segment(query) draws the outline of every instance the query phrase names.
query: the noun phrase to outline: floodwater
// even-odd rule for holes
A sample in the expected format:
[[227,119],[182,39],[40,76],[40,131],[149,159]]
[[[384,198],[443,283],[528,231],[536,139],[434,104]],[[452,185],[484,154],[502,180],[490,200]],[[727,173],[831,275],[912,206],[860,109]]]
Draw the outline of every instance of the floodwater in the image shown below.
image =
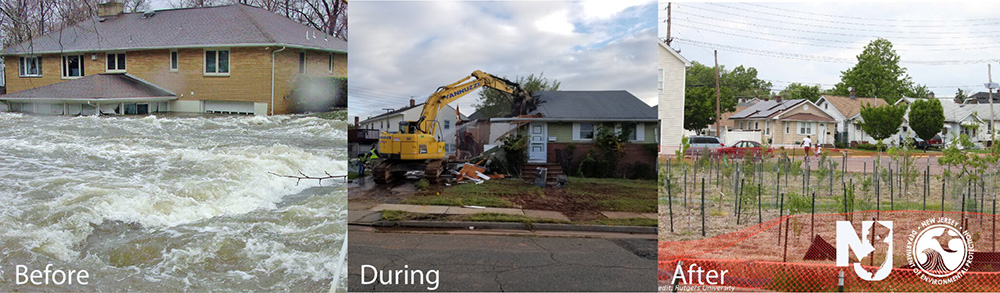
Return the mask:
[[[338,256],[345,236],[347,184],[341,179],[318,181],[284,178],[267,173],[321,176],[346,174],[346,124],[342,122],[302,116],[253,117],[247,116],[208,116],[58,117],[0,113],[0,291],[25,290],[177,291],[182,290],[328,291],[337,269],[346,277],[346,266],[340,267]],[[53,270],[86,270],[90,276],[88,285],[16,285],[16,269],[19,264],[31,270],[44,270],[49,263]],[[338,289],[347,283],[341,278]]]

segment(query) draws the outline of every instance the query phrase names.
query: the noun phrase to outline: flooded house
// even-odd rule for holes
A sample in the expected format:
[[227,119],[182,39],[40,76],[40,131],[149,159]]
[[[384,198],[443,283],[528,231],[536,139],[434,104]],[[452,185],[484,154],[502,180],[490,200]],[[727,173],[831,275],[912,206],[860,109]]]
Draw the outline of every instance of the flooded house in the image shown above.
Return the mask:
[[5,48],[0,54],[5,64],[6,94],[0,96],[0,111],[9,111],[58,115],[125,114],[145,114],[159,112],[182,112],[267,115],[292,113],[300,109],[298,98],[314,93],[333,97],[334,77],[347,77],[347,42],[264,9],[242,4],[208,7],[160,10],[123,14],[123,4],[112,1],[100,4],[97,14],[92,18]]

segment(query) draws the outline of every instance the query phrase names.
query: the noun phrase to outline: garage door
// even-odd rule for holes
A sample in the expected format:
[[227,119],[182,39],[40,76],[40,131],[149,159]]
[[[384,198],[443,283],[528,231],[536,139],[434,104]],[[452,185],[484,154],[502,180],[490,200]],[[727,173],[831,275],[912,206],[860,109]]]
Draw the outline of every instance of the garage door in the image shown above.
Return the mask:
[[205,111],[209,113],[233,114],[254,115],[254,103],[252,102],[219,101],[205,101]]

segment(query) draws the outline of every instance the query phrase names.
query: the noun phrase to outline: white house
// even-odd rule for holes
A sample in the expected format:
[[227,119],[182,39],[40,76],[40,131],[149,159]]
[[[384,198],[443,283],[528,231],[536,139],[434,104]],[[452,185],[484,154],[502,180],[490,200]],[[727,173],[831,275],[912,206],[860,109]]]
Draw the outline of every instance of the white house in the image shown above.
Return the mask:
[[[950,99],[940,99],[945,117],[945,121],[943,129],[939,133],[944,141],[949,142],[956,138],[960,134],[967,134],[974,143],[984,143],[992,139],[991,131],[1000,126],[1000,105],[995,105],[994,109],[997,120],[993,122],[993,127],[989,126],[990,114],[990,104],[959,104]],[[915,133],[908,126],[907,119],[904,119],[901,132],[895,136],[903,135],[911,137],[915,137]],[[907,118],[908,118],[909,106],[917,99],[913,98],[902,98],[895,104],[906,103],[907,107]]]
[[834,140],[846,144],[852,141],[871,141],[871,138],[864,133],[856,124],[852,124],[854,119],[860,119],[859,113],[862,105],[873,106],[881,106],[889,104],[880,98],[869,98],[850,96],[844,96],[822,95],[815,103],[817,107],[826,112],[836,121]]
[[[409,106],[369,118],[359,122],[359,128],[364,129],[373,129],[393,133],[399,131],[399,123],[402,121],[415,121],[419,119],[423,108],[424,103],[416,104],[411,98]],[[456,151],[456,123],[460,120],[468,120],[468,117],[459,113],[456,109],[450,105],[445,105],[438,114],[437,120],[440,127],[438,130],[438,139],[446,142],[446,154],[450,155],[454,155]]]
[[671,154],[680,147],[681,139],[684,132],[684,109],[685,87],[686,68],[691,66],[690,62],[676,51],[665,44],[662,40],[658,40],[658,111],[658,117],[660,121],[660,144],[659,151],[660,155]]

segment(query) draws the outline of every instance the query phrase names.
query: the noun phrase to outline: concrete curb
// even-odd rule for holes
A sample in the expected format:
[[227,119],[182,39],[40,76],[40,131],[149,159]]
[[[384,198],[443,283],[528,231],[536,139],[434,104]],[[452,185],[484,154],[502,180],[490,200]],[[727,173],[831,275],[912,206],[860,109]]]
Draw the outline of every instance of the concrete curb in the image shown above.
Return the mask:
[[455,228],[468,229],[471,227],[474,229],[493,229],[526,230],[564,231],[587,232],[623,233],[634,234],[658,234],[657,227],[629,226],[589,225],[562,224],[550,223],[537,223],[529,224],[517,222],[480,222],[458,221],[379,221],[372,223],[348,223],[352,225],[361,225],[377,227],[400,227],[423,228]]

